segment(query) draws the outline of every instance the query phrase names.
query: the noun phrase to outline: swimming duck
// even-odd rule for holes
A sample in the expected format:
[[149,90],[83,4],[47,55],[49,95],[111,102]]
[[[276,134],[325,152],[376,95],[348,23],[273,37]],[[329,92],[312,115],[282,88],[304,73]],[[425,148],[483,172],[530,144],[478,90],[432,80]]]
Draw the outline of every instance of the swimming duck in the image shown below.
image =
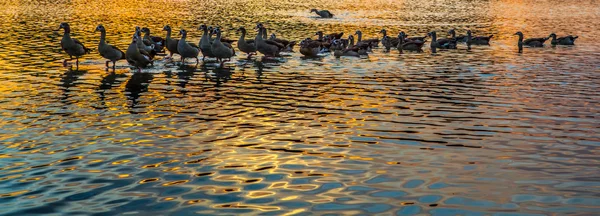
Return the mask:
[[405,35],[404,41],[406,42],[407,41],[418,41],[425,42],[427,37],[428,37],[428,35],[421,37],[417,36],[413,37],[408,37],[408,36],[405,32],[401,31],[401,34],[402,32],[404,36]]
[[278,43],[282,44],[286,47],[281,51],[284,52],[291,52],[293,51],[293,47],[296,45],[296,41],[291,41],[283,39],[277,38],[275,34],[273,32],[268,40],[274,41]]
[[243,27],[241,27],[237,30],[242,33],[238,41],[237,46],[239,50],[248,54],[248,58],[249,58],[253,55],[255,55],[257,50],[256,45],[254,40],[246,40],[245,37],[247,33],[246,29]]
[[179,54],[177,50],[178,41],[180,40],[171,38],[172,29],[171,28],[169,25],[165,25],[167,26],[164,26],[163,31],[167,31],[166,38],[166,47],[169,52],[169,56],[167,57],[172,58],[173,53],[174,54]]
[[154,45],[154,50],[158,53],[162,52],[164,51],[165,39],[164,39],[161,37],[155,36],[151,36],[150,33],[150,29],[146,27],[143,27],[141,30],[142,33],[144,33],[143,39],[145,44],[150,44]]
[[125,54],[127,62],[138,69],[138,72],[141,72],[141,67],[145,67],[149,64],[152,64],[152,59],[148,55],[141,52],[140,51],[138,47],[138,42],[136,41],[143,40],[138,36],[138,32],[136,31],[128,48]]
[[359,45],[363,44],[367,44],[370,48],[374,47],[378,47],[380,40],[376,38],[372,39],[370,39],[362,40],[362,32],[359,30],[358,30],[354,33],[358,36],[356,44]]
[[574,36],[570,35],[563,37],[561,37],[557,38],[557,35],[555,33],[551,33],[549,37],[551,37],[552,38],[551,43],[553,45],[575,45],[574,43],[578,36]]
[[96,32],[100,31],[101,33],[98,49],[99,54],[107,60],[105,64],[108,70],[109,64],[108,66],[109,62],[113,62],[113,72],[115,69],[115,62],[121,59],[125,59],[125,53],[118,48],[105,42],[106,35],[106,31],[103,25],[99,24],[95,30]]
[[313,39],[307,38],[300,42],[300,53],[308,57],[317,57],[321,50],[321,42],[312,40]]
[[447,38],[437,39],[437,36],[435,31],[433,31],[428,34],[428,37],[429,35],[432,39],[432,40],[430,45],[432,49],[432,53],[436,51],[432,48],[449,49],[456,49],[457,47],[457,45],[456,40]]
[[406,36],[404,32],[400,32],[398,36],[398,38],[400,41],[397,46],[397,50],[398,49],[400,53],[403,53],[403,50],[413,51],[418,52],[422,52],[422,47],[424,46],[425,42],[426,41],[412,40],[408,41],[406,40]]
[[221,42],[221,38],[222,34],[220,29],[215,27],[214,31],[216,35],[216,37],[214,41],[211,46],[211,50],[217,59],[222,64],[220,64],[222,67],[225,61],[224,59],[229,59],[226,61],[229,61],[231,57],[235,55],[235,51],[231,44]]
[[469,45],[490,45],[489,43],[493,35],[487,36],[472,36],[472,34],[471,30],[467,30],[467,37],[465,42]]
[[322,18],[333,18],[334,16],[335,15],[331,13],[327,10],[323,10],[311,9],[311,13],[314,12]]
[[209,36],[209,29],[205,24],[201,24],[198,29],[203,31],[203,34],[199,42],[199,46],[203,55],[202,61],[203,60],[204,61],[206,57],[214,57],[214,56],[211,51],[211,42]]
[[519,50],[519,53],[521,53],[523,49],[523,45],[531,47],[542,47],[546,40],[550,39],[548,38],[529,38],[524,40],[524,36],[522,32],[518,32],[514,34],[519,36],[518,46]]
[[200,53],[200,49],[197,45],[189,43],[186,42],[187,31],[185,29],[181,29],[179,33],[181,35],[181,39],[178,42],[178,51],[181,56],[182,61],[181,59],[182,64],[185,64],[185,58],[195,58],[197,64],[199,63],[198,54]]
[[[63,22],[56,31],[59,31],[60,29],[64,29],[64,33],[60,43],[62,50],[66,52],[70,57],[69,61],[70,59],[71,61],[74,55],[76,59],[76,66],[78,69],[79,57],[80,57],[90,52],[90,49],[87,48],[79,41],[77,39],[71,38],[70,33],[70,27],[68,23],[64,22]],[[66,58],[63,62],[63,66],[67,66],[67,61]]]
[[266,34],[266,30],[264,26],[263,27],[261,23],[257,25],[258,31],[259,32],[257,35],[255,39],[255,43],[257,48],[257,51],[261,53],[266,56],[270,57],[279,56],[279,52],[286,47],[283,45],[274,41],[269,40],[265,40],[263,37],[264,34]]

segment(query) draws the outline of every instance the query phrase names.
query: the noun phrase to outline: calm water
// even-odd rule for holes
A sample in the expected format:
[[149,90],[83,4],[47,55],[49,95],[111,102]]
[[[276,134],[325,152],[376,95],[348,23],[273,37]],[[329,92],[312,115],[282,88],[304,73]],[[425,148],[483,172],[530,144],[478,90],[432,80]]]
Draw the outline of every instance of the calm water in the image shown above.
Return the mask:
[[[600,96],[597,91],[600,86],[600,1],[432,1],[295,1],[235,0],[231,1],[141,0],[133,2],[119,0],[27,1],[8,0],[1,3],[0,96],[0,214],[13,215],[78,215],[94,213],[112,215],[117,213],[166,215],[205,214],[309,214],[402,215],[421,214],[452,215],[573,214],[592,215],[600,210]],[[380,49],[363,59],[325,57],[317,59],[303,59],[298,52],[277,60],[246,59],[242,54],[220,69],[213,63],[180,67],[157,62],[155,67],[136,74],[120,61],[115,74],[104,70],[104,62],[95,51],[99,36],[93,29],[101,22],[108,30],[108,41],[125,50],[135,25],[150,27],[156,35],[165,36],[161,29],[166,24],[189,30],[192,43],[199,40],[198,24],[221,25],[227,37],[238,38],[234,29],[242,25],[250,29],[259,20],[281,37],[299,40],[313,35],[316,30],[353,32],[360,28],[370,39],[383,27],[395,36],[400,29],[417,36],[436,29],[439,35],[453,27],[463,34],[469,28],[477,35],[494,34],[492,46],[441,52],[433,56],[429,53],[385,53]],[[73,35],[95,50],[84,58],[78,70],[63,68],[59,44],[61,34],[53,32],[63,20],[71,24]],[[542,37],[552,33],[580,35],[576,47],[525,49],[524,54],[516,54],[516,31],[523,31],[526,37]],[[335,20],[316,19],[307,11],[325,6],[338,16]]]

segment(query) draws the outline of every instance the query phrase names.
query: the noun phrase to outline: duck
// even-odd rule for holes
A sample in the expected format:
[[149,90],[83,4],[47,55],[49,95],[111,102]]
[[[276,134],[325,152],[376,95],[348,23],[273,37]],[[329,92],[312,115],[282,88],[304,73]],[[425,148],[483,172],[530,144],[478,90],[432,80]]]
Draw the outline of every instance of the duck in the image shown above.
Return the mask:
[[448,33],[451,37],[451,38],[456,40],[457,42],[461,42],[466,43],[467,41],[467,37],[466,35],[462,35],[456,36],[456,32],[455,29],[450,29],[448,32]]
[[310,12],[314,12],[322,18],[333,18],[334,16],[334,14],[333,14],[327,10],[318,10],[313,8]]
[[[339,33],[334,33],[328,34],[325,36],[329,36],[329,38],[333,39],[331,40],[336,39],[341,39],[343,37],[344,33],[342,32]],[[324,40],[324,36],[325,34],[321,31],[318,31],[314,34],[318,36],[318,40]]]
[[200,52],[200,48],[197,45],[189,43],[186,42],[187,31],[185,29],[181,29],[179,33],[181,35],[181,39],[178,42],[178,52],[180,55],[182,64],[185,64],[185,59],[188,58],[195,58],[196,60],[196,64],[199,64],[199,61],[198,56]]
[[472,36],[472,34],[471,30],[467,30],[467,34],[466,41],[465,41],[469,46],[472,45],[490,45],[490,43],[489,43],[491,39],[494,35],[486,36]]
[[169,55],[168,58],[172,58],[172,55],[175,54],[179,54],[177,48],[178,42],[179,40],[171,37],[172,30],[170,26],[169,25],[165,25],[167,26],[164,26],[163,31],[165,31],[167,32],[166,37],[166,42],[165,40],[167,50],[169,51]]
[[228,59],[228,61],[229,61],[231,57],[235,55],[235,50],[230,43],[226,43],[222,42],[221,41],[222,34],[220,29],[215,27],[214,32],[216,35],[216,37],[214,41],[211,46],[211,50],[212,52],[220,63],[221,66],[223,66],[225,61],[224,59]]
[[[209,39],[211,43],[214,42],[215,39],[211,37],[215,34],[214,32],[214,29],[219,28],[221,28],[217,26],[217,27],[208,26],[209,35]],[[222,37],[220,41],[223,43],[227,43],[231,44],[236,41],[235,40]]]
[[138,36],[137,28],[135,33],[129,46],[125,54],[127,62],[131,65],[137,68],[139,73],[141,73],[141,68],[146,67],[150,64],[154,63],[153,62],[149,55],[142,53],[140,49],[139,51],[138,44],[137,46],[139,40],[143,40]]
[[404,32],[400,32],[398,36],[399,42],[396,48],[398,49],[400,53],[403,53],[403,50],[413,51],[418,52],[422,52],[422,47],[424,46],[425,42],[426,41],[413,40],[406,41],[406,36]]
[[375,38],[376,39],[372,39],[362,40],[362,32],[359,30],[358,30],[354,33],[356,34],[358,38],[357,39],[357,45],[363,43],[369,44],[367,45],[370,47],[378,47],[378,42],[379,44],[380,40]]
[[296,41],[291,41],[283,39],[277,38],[275,34],[273,32],[268,40],[274,41],[278,43],[282,44],[286,47],[281,51],[286,52],[291,52],[293,51],[293,47],[296,45]]
[[202,60],[205,61],[205,58],[208,57],[210,58],[214,56],[211,51],[211,43],[209,35],[209,28],[205,24],[201,24],[198,29],[204,32],[199,42],[199,46],[203,56]]
[[113,71],[115,71],[115,65],[116,61],[123,59],[125,59],[125,53],[118,48],[105,42],[106,35],[106,31],[104,26],[101,24],[96,27],[95,31],[101,33],[98,47],[98,51],[101,56],[107,60],[105,64],[107,69],[109,68],[109,62],[113,62]]
[[246,29],[244,27],[240,27],[237,31],[241,32],[241,34],[237,44],[238,50],[248,54],[248,58],[252,57],[251,56],[256,54],[257,50],[256,45],[254,40],[246,40],[245,37],[247,33]]
[[[78,40],[70,36],[70,27],[68,23],[64,22],[59,25],[59,29],[55,30],[58,31],[61,29],[64,29],[64,33],[60,43],[62,50],[66,52],[69,55],[70,59],[68,60],[72,60],[74,55],[76,59],[76,66],[78,69],[79,57],[80,57],[86,54],[90,53],[91,50],[85,47],[85,45]],[[67,67],[67,62],[66,58],[63,62],[63,66]]]
[[143,39],[145,44],[150,44],[154,45],[154,49],[157,53],[161,53],[164,51],[165,39],[164,39],[161,37],[155,36],[151,36],[150,29],[146,27],[143,27],[141,30],[142,33],[144,33]]
[[432,53],[436,51],[432,48],[449,49],[455,49],[457,48],[457,44],[456,40],[448,38],[442,38],[438,40],[437,37],[436,33],[437,32],[433,31],[428,34],[432,39],[431,43],[430,45],[432,49]]
[[524,44],[525,46],[534,47],[542,47],[546,40],[550,39],[548,38],[529,38],[524,40],[524,36],[522,32],[519,31],[514,34],[519,36],[518,46],[519,50],[519,53],[522,53],[523,48]]
[[307,38],[303,40],[302,40],[300,44],[300,53],[307,57],[317,57],[321,50],[321,42],[312,40],[313,39]]
[[[364,55],[368,56],[367,48],[364,47],[354,46],[354,40],[352,34],[348,39],[350,42],[348,48],[342,49],[338,49],[334,50],[334,56],[338,58],[343,56],[354,57],[361,57],[359,56]],[[343,47],[341,40],[335,40],[331,43],[333,47]]]
[[263,37],[264,34],[266,34],[266,30],[264,26],[263,27],[261,23],[257,25],[258,31],[258,33],[255,39],[255,43],[257,48],[257,51],[261,53],[266,56],[271,57],[280,56],[280,51],[285,48],[283,45],[274,41],[266,40]]
[[574,43],[578,36],[569,35],[564,37],[559,37],[558,39],[556,33],[552,33],[548,36],[551,38],[552,38],[551,43],[553,45],[575,45]]

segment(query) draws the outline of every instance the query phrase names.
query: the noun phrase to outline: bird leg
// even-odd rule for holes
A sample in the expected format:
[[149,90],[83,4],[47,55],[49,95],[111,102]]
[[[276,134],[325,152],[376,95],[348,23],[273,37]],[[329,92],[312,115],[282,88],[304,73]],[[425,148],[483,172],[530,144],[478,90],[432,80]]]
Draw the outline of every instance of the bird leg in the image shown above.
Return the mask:
[[200,58],[196,57],[196,65],[200,64],[199,63],[199,59]]
[[115,70],[115,66],[116,62],[113,62],[113,73]]
[[[106,70],[108,70],[109,66],[109,64],[110,60],[108,60],[105,62]],[[114,62],[113,65],[114,67]]]

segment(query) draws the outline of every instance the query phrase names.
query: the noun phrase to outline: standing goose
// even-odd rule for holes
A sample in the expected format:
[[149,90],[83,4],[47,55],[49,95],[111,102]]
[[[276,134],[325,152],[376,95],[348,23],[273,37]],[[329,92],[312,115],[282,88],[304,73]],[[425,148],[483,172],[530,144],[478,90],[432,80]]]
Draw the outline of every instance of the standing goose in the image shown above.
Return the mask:
[[171,38],[172,29],[171,28],[169,25],[166,25],[163,29],[163,31],[167,31],[166,38],[166,47],[169,52],[169,56],[167,57],[172,58],[173,53],[174,54],[179,54],[177,49],[178,43],[178,41],[180,40]]
[[255,55],[257,50],[256,45],[254,40],[246,40],[245,37],[247,33],[246,29],[243,27],[241,27],[237,30],[242,33],[241,34],[237,44],[238,49],[243,52],[248,54],[248,58],[249,58],[253,55]]
[[435,31],[433,31],[428,34],[432,39],[430,46],[431,46],[433,52],[435,53],[435,49],[433,48],[448,49],[456,49],[457,47],[457,45],[456,40],[447,38],[437,39],[437,36]]
[[203,31],[203,34],[199,42],[199,46],[203,56],[202,60],[205,61],[205,58],[208,57],[210,58],[214,56],[211,51],[211,43],[209,35],[209,31],[208,27],[204,24],[201,24],[198,29]]
[[229,61],[231,57],[235,55],[235,51],[231,44],[221,42],[221,34],[222,34],[219,28],[215,28],[214,32],[217,35],[212,45],[211,44],[211,49],[213,53],[217,58],[217,59],[222,64],[220,64],[222,67],[225,61],[224,59],[228,59],[228,61]]
[[198,56],[200,52],[200,48],[197,46],[193,44],[187,43],[186,40],[187,33],[185,29],[181,29],[179,33],[181,35],[181,39],[178,42],[178,51],[181,57],[181,60],[182,64],[185,64],[185,58],[194,58],[196,59],[196,63],[199,64],[199,61]]
[[[76,66],[78,69],[79,57],[80,57],[91,51],[87,48],[79,41],[77,39],[71,38],[70,33],[70,27],[68,23],[64,22],[63,22],[56,31],[59,31],[60,29],[64,29],[64,33],[60,43],[62,50],[66,52],[70,57],[69,61],[70,60],[72,60],[74,55],[76,59]],[[63,66],[65,66],[66,68],[67,62],[66,58],[63,62]]]
[[574,43],[578,36],[574,36],[570,35],[563,37],[561,37],[557,38],[557,35],[555,33],[551,33],[549,37],[551,37],[552,38],[551,43],[553,45],[575,45]]
[[279,52],[284,48],[284,46],[276,42],[264,39],[263,36],[266,32],[264,27],[260,24],[257,27],[259,32],[256,37],[255,39],[255,43],[257,48],[257,51],[261,53],[266,56],[271,57],[279,56]]
[[142,39],[138,36],[137,30],[133,37],[132,41],[127,50],[125,54],[127,62],[138,69],[138,72],[141,72],[141,68],[147,66],[147,65],[152,63],[151,57],[141,52],[140,51],[138,47],[137,42]]
[[104,27],[100,23],[95,30],[96,32],[100,31],[101,33],[98,49],[99,54],[107,60],[105,64],[108,70],[109,64],[108,66],[109,62],[113,62],[113,71],[115,71],[115,62],[121,59],[125,59],[125,53],[116,47],[106,43],[105,40],[106,35],[106,31]]
[[163,51],[165,44],[165,39],[161,38],[163,37],[151,36],[150,33],[150,29],[146,27],[145,27],[141,29],[141,32],[144,33],[143,39],[145,44],[153,44],[154,46],[154,50],[157,52],[163,52]]
[[397,50],[398,49],[400,53],[403,53],[403,50],[413,51],[418,52],[422,52],[422,48],[426,42],[417,40],[413,41],[408,41],[406,40],[406,36],[404,32],[400,32],[398,36],[398,37],[400,41],[397,46]]
[[314,12],[322,18],[333,18],[334,16],[334,14],[333,14],[327,10],[323,10],[311,9],[311,13]]
[[519,36],[518,46],[519,50],[519,53],[522,53],[523,48],[524,44],[525,46],[534,47],[542,47],[546,40],[550,39],[548,38],[529,38],[524,40],[524,36],[522,32],[518,32],[514,34]]

